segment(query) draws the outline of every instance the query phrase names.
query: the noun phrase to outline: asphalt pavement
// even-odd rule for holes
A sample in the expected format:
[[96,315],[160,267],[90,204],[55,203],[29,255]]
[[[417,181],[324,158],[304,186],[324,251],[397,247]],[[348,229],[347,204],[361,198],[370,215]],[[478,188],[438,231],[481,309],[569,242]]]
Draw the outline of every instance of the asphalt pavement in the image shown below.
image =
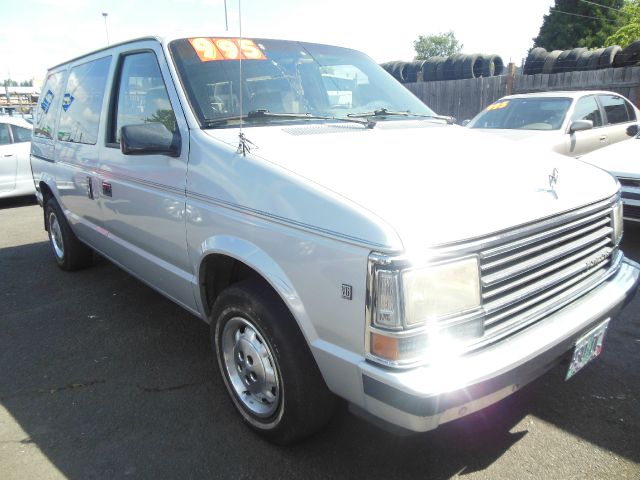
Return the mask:
[[[208,326],[109,262],[99,257],[92,268],[69,274],[58,269],[49,249],[40,207],[29,199],[0,200],[0,479],[222,478],[279,479],[363,478],[368,480],[469,478],[478,479],[640,479],[640,294],[610,326],[601,357],[565,383],[563,366],[557,368],[519,392],[488,409],[428,433],[405,437],[393,436],[351,415],[343,404],[324,432],[289,448],[273,446],[253,434],[239,419],[226,395],[209,348]],[[628,226],[622,246],[628,256],[640,261],[640,229]]]

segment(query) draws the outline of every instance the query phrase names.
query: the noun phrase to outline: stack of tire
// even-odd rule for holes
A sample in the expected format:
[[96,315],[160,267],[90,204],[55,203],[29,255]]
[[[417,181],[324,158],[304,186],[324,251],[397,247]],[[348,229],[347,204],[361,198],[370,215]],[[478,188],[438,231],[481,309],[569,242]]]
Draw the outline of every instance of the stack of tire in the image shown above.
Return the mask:
[[569,50],[556,50],[549,52],[545,49],[539,47],[531,50],[524,64],[523,74],[528,75],[541,74],[550,74],[566,72],[594,70],[630,66],[640,63],[640,39],[624,49],[617,45],[593,50],[589,50],[585,48],[576,48]]
[[397,61],[381,64],[382,67],[401,83],[417,83],[420,72],[423,81],[436,81],[466,79],[501,75],[504,70],[504,63],[499,55],[470,54],[456,54],[448,57],[432,57],[427,59],[410,62]]

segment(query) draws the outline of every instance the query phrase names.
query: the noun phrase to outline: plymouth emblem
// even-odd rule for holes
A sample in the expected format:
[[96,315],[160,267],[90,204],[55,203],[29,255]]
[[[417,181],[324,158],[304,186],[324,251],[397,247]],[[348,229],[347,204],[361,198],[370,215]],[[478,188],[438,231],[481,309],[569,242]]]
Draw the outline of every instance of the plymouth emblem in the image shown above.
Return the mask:
[[551,175],[548,176],[549,185],[551,190],[555,190],[555,187],[557,183],[559,174],[558,173],[558,169],[554,168]]

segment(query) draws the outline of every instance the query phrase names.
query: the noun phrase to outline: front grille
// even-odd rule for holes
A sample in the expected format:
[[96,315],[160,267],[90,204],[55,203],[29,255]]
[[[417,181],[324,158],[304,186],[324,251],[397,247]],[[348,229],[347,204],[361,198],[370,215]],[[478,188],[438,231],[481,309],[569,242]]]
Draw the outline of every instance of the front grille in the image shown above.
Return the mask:
[[625,187],[632,187],[636,188],[640,187],[640,180],[636,179],[623,178],[619,177],[618,178],[618,179],[621,185]]
[[607,273],[617,252],[614,245],[611,205],[608,201],[596,207],[582,211],[566,221],[564,216],[556,222],[547,222],[531,229],[534,233],[523,236],[507,236],[504,243],[490,246],[480,252],[481,279],[483,307],[486,313],[484,340],[505,336],[538,320],[552,311],[565,305],[584,292]]
[[636,219],[640,220],[640,206],[624,204],[623,207],[623,217],[627,219]]

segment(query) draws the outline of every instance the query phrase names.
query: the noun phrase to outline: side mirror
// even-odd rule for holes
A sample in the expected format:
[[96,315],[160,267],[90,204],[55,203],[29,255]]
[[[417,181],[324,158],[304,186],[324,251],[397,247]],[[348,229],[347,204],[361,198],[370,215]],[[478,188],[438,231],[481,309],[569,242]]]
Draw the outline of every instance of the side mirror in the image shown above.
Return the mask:
[[461,126],[465,126],[470,123],[471,119],[466,119],[461,122]]
[[120,138],[120,147],[123,154],[128,155],[140,155],[161,154],[176,157],[180,156],[181,146],[181,139],[179,131],[172,133],[161,123],[148,123],[144,124],[129,125],[121,127]]
[[629,126],[626,131],[626,134],[631,137],[633,137],[638,134],[638,133],[640,130],[640,128],[638,124],[634,124],[634,125]]
[[569,132],[572,133],[579,131],[581,131],[588,130],[593,128],[593,122],[590,120],[574,120],[570,125]]

